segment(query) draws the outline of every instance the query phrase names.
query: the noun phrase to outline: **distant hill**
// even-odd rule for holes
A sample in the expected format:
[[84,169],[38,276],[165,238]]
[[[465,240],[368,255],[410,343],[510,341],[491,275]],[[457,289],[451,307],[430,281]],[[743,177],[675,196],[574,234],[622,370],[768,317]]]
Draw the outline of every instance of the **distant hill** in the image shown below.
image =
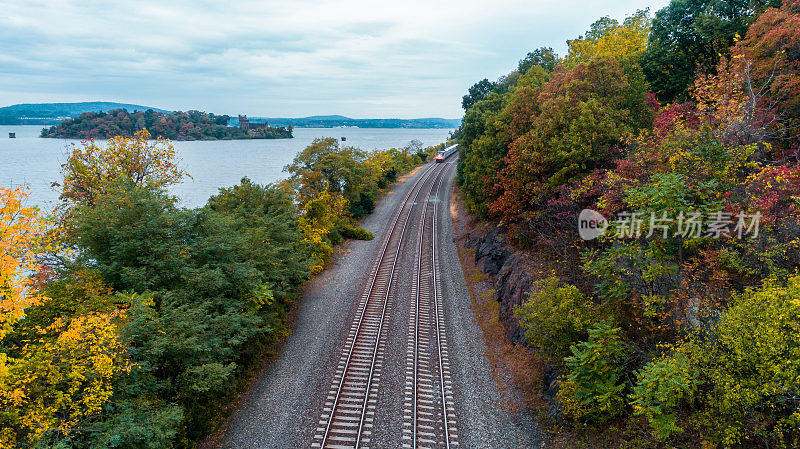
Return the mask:
[[308,120],[328,121],[332,121],[353,120],[345,116],[339,115],[318,115],[314,116],[311,116],[303,118],[297,118],[298,121],[303,119]]
[[[267,121],[270,125],[277,126],[290,126],[300,128],[325,128],[342,127],[346,126],[350,127],[371,128],[442,128],[446,129],[457,128],[462,124],[460,119],[427,118],[407,119],[355,119],[339,115],[327,115],[323,116],[313,116],[298,118],[251,117],[250,121]],[[238,118],[233,121],[238,124]]]
[[0,125],[45,125],[58,124],[64,119],[76,117],[85,112],[106,112],[119,109],[125,109],[130,112],[152,110],[165,113],[171,111],[140,105],[111,102],[80,102],[78,103],[54,103],[20,104],[0,108]]

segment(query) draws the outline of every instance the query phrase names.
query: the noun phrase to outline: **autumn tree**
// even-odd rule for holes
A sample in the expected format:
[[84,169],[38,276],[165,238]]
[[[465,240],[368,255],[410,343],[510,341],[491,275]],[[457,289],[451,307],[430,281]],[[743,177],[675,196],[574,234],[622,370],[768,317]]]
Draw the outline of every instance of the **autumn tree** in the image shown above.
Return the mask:
[[179,165],[174,147],[168,141],[161,138],[152,141],[147,130],[141,130],[132,138],[112,137],[103,145],[89,140],[73,146],[66,163],[62,165],[62,174],[64,178],[61,184],[62,192],[60,198],[66,205],[93,204],[98,196],[105,194],[122,182],[128,180],[145,188],[162,189],[179,182],[189,175]]
[[[113,382],[117,375],[128,369],[123,346],[119,343],[115,320],[118,313],[60,317],[44,320],[32,319],[43,325],[34,327],[31,319],[18,321],[42,303],[52,303],[53,299],[45,295],[31,278],[42,268],[35,257],[43,251],[55,249],[54,243],[48,241],[47,224],[36,208],[22,206],[27,193],[23,188],[12,189],[0,188],[0,409],[0,448],[32,446],[46,434],[68,434],[90,417],[98,415],[113,392]],[[19,327],[27,327],[31,332],[18,335]]]
[[19,357],[5,370],[0,370],[0,403],[4,412],[0,413],[0,423],[4,429],[0,433],[0,447],[34,446],[43,438],[59,439],[80,434],[82,426],[99,416],[114,391],[114,383],[120,375],[130,370],[130,362],[125,355],[125,349],[119,338],[115,314],[93,314],[57,320],[45,329],[41,329],[36,342],[24,346]]
[[556,71],[542,88],[539,98],[539,113],[532,117],[530,130],[511,142],[506,160],[506,167],[501,171],[498,185],[503,193],[489,206],[493,213],[510,224],[534,218],[536,206],[562,185],[580,178],[598,167],[609,163],[615,152],[620,149],[624,139],[640,127],[646,126],[649,118],[635,112],[646,108],[644,85],[638,80],[629,78],[620,64],[609,58],[596,58],[585,64],[581,64],[572,69]]
[[702,117],[709,121],[720,138],[730,145],[744,145],[755,144],[768,145],[781,136],[783,122],[776,113],[777,102],[768,97],[771,80],[754,80],[753,62],[741,52],[735,50],[730,58],[723,57],[714,75],[699,75],[691,90],[691,94]]
[[[24,313],[25,308],[41,301],[42,296],[34,290],[31,275],[36,273],[41,267],[35,257],[47,248],[45,237],[48,224],[35,207],[25,207],[24,202],[29,195],[23,186],[14,189],[0,188],[0,341],[9,332],[11,327]],[[2,359],[0,359],[0,369],[2,369]]]
[[[797,163],[800,108],[798,104],[800,1],[786,0],[781,8],[767,8],[768,2],[676,0],[658,14],[648,38],[648,20],[642,11],[622,24],[607,17],[596,21],[583,36],[569,42],[570,53],[550,72],[537,65],[502,79],[509,84],[486,95],[466,112],[458,135],[461,146],[457,179],[469,211],[504,230],[533,284],[515,315],[529,344],[548,364],[547,368],[560,374],[558,405],[568,419],[601,423],[632,412],[653,435],[632,432],[631,417],[613,421],[623,425],[623,431],[607,430],[603,434],[632,447],[693,447],[698,445],[796,447],[800,441],[797,407],[797,300],[800,259],[800,167]],[[601,212],[611,223],[604,236],[586,243],[578,238],[574,220],[584,207]],[[625,225],[642,227],[625,237]],[[677,98],[683,102],[659,104],[658,100]],[[650,86],[645,81],[641,65],[647,69]],[[660,98],[647,91],[654,87]]]
[[785,150],[794,151],[800,146],[800,3],[796,0],[785,0],[780,8],[770,8],[760,15],[733,49],[734,58],[748,62],[749,74],[758,93],[765,101],[767,107],[774,106],[774,112],[782,122],[783,134],[775,143]]
[[569,52],[566,58],[566,63],[572,66],[582,63],[586,63],[595,58],[615,58],[622,62],[637,60],[646,49],[650,28],[650,20],[648,16],[649,10],[639,10],[633,15],[626,18],[621,25],[616,20],[605,17],[595,22],[585,34],[576,39],[568,41]]

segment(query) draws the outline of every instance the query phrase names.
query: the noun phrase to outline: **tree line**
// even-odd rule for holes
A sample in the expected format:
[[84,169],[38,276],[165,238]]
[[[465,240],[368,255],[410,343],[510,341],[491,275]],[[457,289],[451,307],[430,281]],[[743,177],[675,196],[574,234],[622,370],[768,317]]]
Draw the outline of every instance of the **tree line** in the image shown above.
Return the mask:
[[[540,361],[539,372],[555,372],[559,389],[553,400],[561,428],[594,442],[615,447],[797,447],[800,443],[800,332],[800,250],[800,164],[800,1],[763,1],[674,0],[652,18],[641,10],[621,22],[605,17],[592,24],[585,34],[567,42],[568,54],[559,57],[549,48],[536,49],[519,62],[517,69],[496,81],[483,80],[472,86],[462,100],[466,115],[457,134],[461,147],[457,181],[470,211],[480,219],[503,226],[515,246],[533,255],[535,284],[515,313]],[[584,208],[597,211],[610,221],[605,233],[594,241],[580,239],[577,216]],[[703,217],[704,225],[688,230],[689,217]]]
[[60,204],[51,216],[25,204],[26,189],[0,189],[0,448],[140,448],[193,447],[218,424],[232,398],[273,344],[288,334],[286,319],[304,282],[327,265],[334,247],[347,238],[372,239],[371,233],[357,226],[357,219],[371,211],[378,196],[400,174],[427,160],[432,150],[415,141],[406,148],[366,152],[341,145],[334,139],[318,139],[287,166],[288,179],[273,185],[259,185],[244,177],[238,185],[221,188],[202,208],[181,208],[167,189],[187,177],[168,139],[152,139],[145,129],[131,138],[116,136],[101,145],[90,140],[72,147],[62,168]]

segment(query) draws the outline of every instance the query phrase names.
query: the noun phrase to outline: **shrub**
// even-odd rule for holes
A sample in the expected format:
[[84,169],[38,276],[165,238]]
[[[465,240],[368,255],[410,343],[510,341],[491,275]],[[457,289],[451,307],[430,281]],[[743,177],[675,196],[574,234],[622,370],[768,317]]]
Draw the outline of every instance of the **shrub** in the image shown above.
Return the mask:
[[747,291],[737,297],[717,323],[694,335],[674,352],[650,363],[637,373],[637,383],[630,397],[634,412],[647,418],[655,436],[662,440],[683,430],[677,423],[677,413],[682,405],[700,405],[688,421],[707,439],[728,447],[763,442],[772,447],[796,447],[800,440],[800,412],[797,405],[800,398],[800,322],[800,276],[793,276],[785,286],[769,280],[761,289]]
[[371,232],[360,227],[356,227],[344,225],[339,230],[340,234],[345,238],[361,240],[372,240],[374,237]]
[[663,441],[674,433],[682,433],[683,429],[676,424],[677,419],[674,410],[680,403],[690,400],[696,392],[698,384],[698,376],[697,367],[693,366],[685,354],[678,352],[673,355],[666,355],[652,361],[637,373],[637,385],[633,388],[633,392],[630,396],[635,415],[642,415],[646,417],[656,438]]
[[618,415],[623,411],[624,403],[622,394],[625,387],[621,382],[621,363],[625,353],[619,337],[620,329],[614,327],[608,322],[599,322],[588,330],[589,340],[570,347],[573,355],[564,359],[568,369],[561,382],[561,388],[557,395],[566,415],[572,418],[601,423]]
[[591,312],[587,304],[585,296],[573,285],[562,283],[558,277],[552,276],[535,282],[532,292],[528,292],[528,299],[515,309],[515,314],[525,332],[526,338],[529,344],[537,348],[548,358],[552,360],[560,360],[569,353],[569,346],[579,340],[585,333],[590,324]]
[[372,189],[365,190],[353,195],[349,198],[350,210],[350,214],[356,219],[361,218],[371,213],[375,207],[375,201],[378,193],[376,189],[372,188]]
[[703,432],[727,446],[738,445],[761,440],[771,441],[770,447],[796,447],[800,440],[800,331],[800,275],[789,278],[786,287],[774,281],[767,281],[761,289],[747,291],[738,297],[719,322],[713,326],[707,338],[695,337],[687,349],[701,369],[704,395],[702,399],[707,406],[699,418],[700,425],[707,430]]

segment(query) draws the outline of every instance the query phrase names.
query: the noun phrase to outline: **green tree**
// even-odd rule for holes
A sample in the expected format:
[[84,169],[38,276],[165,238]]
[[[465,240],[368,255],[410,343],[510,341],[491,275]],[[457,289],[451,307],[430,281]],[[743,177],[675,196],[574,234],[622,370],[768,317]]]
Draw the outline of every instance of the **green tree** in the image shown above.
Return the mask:
[[496,93],[492,93],[469,109],[466,113],[459,131],[460,155],[457,170],[457,181],[463,190],[467,207],[474,213],[483,218],[488,216],[487,205],[491,199],[497,172],[502,168],[502,162],[508,150],[508,140],[502,131],[503,122],[500,118],[507,101],[507,96]]
[[521,74],[525,74],[532,66],[539,66],[547,71],[551,72],[553,71],[558,60],[558,56],[551,47],[541,47],[527,54],[526,57],[519,61],[517,71]]
[[727,55],[736,35],[743,35],[756,16],[768,6],[780,6],[780,0],[672,0],[669,5],[657,12],[654,18],[646,52],[642,59],[642,66],[648,82],[661,101],[665,102],[687,98],[687,90],[693,83],[696,72],[707,73],[714,73],[720,55]]
[[482,100],[488,94],[496,89],[498,83],[491,82],[487,79],[483,79],[470,87],[467,94],[462,99],[462,107],[466,112],[475,104]]
[[[175,433],[176,440],[194,440],[203,434],[208,422],[217,412],[206,404],[220,402],[229,394],[243,367],[252,362],[261,345],[283,334],[283,319],[303,280],[307,278],[307,251],[300,241],[294,204],[286,192],[274,187],[257,185],[244,178],[241,185],[226,189],[210,199],[207,207],[194,210],[178,209],[164,192],[128,183],[99,198],[94,204],[76,208],[73,213],[75,241],[81,252],[80,262],[97,270],[114,290],[136,292],[129,300],[127,324],[119,331],[135,367],[119,386],[115,404],[108,412],[105,426],[118,421],[122,426],[133,411],[131,403],[149,402],[164,426],[183,416],[183,421]],[[157,433],[167,436],[171,431],[165,427]]]
[[324,191],[341,194],[347,199],[349,208],[354,217],[358,218],[372,211],[377,193],[377,178],[367,162],[368,154],[354,147],[342,146],[333,138],[314,139],[312,144],[297,155],[293,161],[283,169],[290,174],[289,182],[298,193],[300,202],[304,204],[316,198]]

